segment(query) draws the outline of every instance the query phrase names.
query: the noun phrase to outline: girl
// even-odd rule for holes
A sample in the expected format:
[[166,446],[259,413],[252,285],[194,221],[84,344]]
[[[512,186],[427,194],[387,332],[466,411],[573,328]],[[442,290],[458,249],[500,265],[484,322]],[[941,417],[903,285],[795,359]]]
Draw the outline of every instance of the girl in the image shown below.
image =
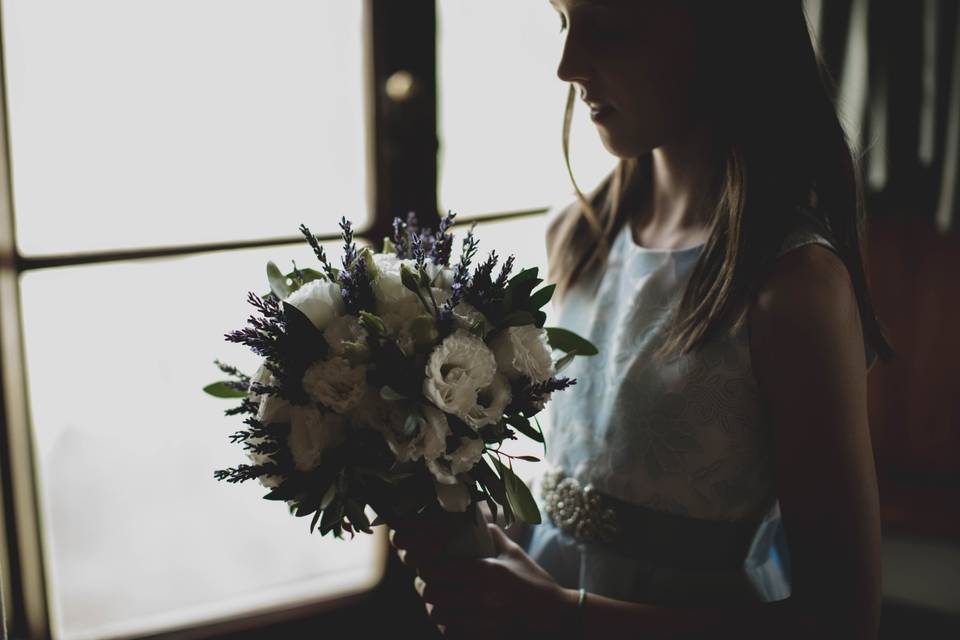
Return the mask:
[[587,105],[605,147],[621,161],[596,191],[551,214],[547,236],[552,280],[558,284],[560,324],[586,336],[600,348],[600,356],[577,359],[569,373],[579,384],[553,400],[547,451],[551,469],[538,484],[544,524],[508,535],[490,523],[499,554],[492,559],[444,562],[431,555],[442,527],[402,526],[390,536],[405,562],[417,567],[416,587],[432,617],[450,637],[530,637],[531,631],[557,638],[609,637],[877,637],[880,596],[878,500],[866,408],[866,374],[876,355],[892,356],[870,303],[861,255],[862,201],[854,162],[822,77],[800,0],[550,0],[566,35],[557,76],[571,84],[564,131],[564,155],[576,91]]

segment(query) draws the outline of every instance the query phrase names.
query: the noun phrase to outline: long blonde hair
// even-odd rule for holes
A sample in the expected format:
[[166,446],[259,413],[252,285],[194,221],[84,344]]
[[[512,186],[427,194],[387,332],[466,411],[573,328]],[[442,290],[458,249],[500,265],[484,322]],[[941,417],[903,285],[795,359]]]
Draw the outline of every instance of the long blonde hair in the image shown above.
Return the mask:
[[[831,99],[832,85],[813,47],[801,0],[771,3],[767,0],[730,0],[723,2],[698,2],[696,12],[702,40],[713,55],[701,56],[717,66],[703,71],[706,98],[715,97],[714,125],[724,156],[719,181],[708,196],[714,210],[707,240],[676,307],[665,341],[657,353],[661,357],[690,353],[714,337],[739,327],[745,320],[749,305],[774,261],[785,236],[796,222],[799,206],[812,210],[850,272],[867,341],[884,360],[894,355],[875,315],[866,281],[861,245],[865,230],[863,196],[859,171]],[[571,83],[564,116],[563,154],[577,198],[557,219],[548,232],[550,274],[561,300],[578,281],[603,269],[614,237],[651,185],[652,155],[621,160],[610,174],[587,195],[578,187],[570,165],[569,138],[576,93]],[[737,96],[741,99],[716,101],[718,95]]]

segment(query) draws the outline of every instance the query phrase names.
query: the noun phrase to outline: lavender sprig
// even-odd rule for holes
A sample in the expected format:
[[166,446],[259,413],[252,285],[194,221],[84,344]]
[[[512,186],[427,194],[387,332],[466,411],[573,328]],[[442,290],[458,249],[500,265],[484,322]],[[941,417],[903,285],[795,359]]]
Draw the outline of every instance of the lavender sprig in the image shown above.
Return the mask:
[[449,211],[447,215],[441,221],[438,230],[434,236],[433,245],[430,254],[430,258],[433,263],[439,266],[448,266],[452,250],[453,236],[449,231],[457,214]]
[[491,251],[486,260],[475,268],[474,272],[467,290],[464,295],[465,299],[477,308],[482,308],[492,301],[495,291],[493,287],[492,273],[499,259],[495,251]]
[[424,267],[426,258],[422,243],[423,237],[418,233],[413,233],[410,235],[411,255],[415,262],[418,271]]
[[352,227],[352,223],[344,216],[340,221],[339,226],[342,231],[342,236],[344,244],[344,252],[342,262],[344,270],[350,270],[357,256],[356,245],[354,241],[354,233]]
[[341,271],[339,282],[341,289],[341,296],[348,313],[356,315],[361,311],[375,311],[373,290],[370,282],[365,257],[361,255],[356,258],[351,269]]
[[248,383],[251,377],[241,372],[236,367],[224,363],[219,360],[215,360],[214,363],[218,368],[222,372],[233,377],[242,382]]
[[319,242],[306,225],[301,224],[299,229],[304,236],[314,252],[323,269],[323,272],[329,281],[333,282],[336,281],[336,273],[329,261],[322,246],[320,246]]
[[514,266],[515,259],[515,255],[510,255],[504,263],[501,269],[501,271],[494,285],[499,291],[505,289],[510,275]]
[[475,223],[467,233],[462,244],[460,260],[454,268],[451,296],[444,303],[438,314],[438,326],[441,336],[449,335],[453,328],[453,311],[460,302],[469,284],[469,269],[478,247],[478,242],[474,235]]
[[393,221],[393,243],[396,249],[398,259],[404,259],[408,257],[408,236],[406,232],[406,225],[400,217],[395,217]]

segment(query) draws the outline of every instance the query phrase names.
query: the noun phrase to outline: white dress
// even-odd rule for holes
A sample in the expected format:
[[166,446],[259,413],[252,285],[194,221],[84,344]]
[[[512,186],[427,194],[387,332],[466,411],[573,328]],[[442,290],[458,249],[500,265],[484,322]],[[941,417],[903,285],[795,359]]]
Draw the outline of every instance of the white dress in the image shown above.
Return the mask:
[[[578,358],[561,374],[576,378],[578,383],[548,402],[547,464],[579,482],[653,516],[664,514],[671,521],[659,539],[655,529],[626,552],[598,542],[581,542],[547,518],[520,538],[528,554],[565,586],[628,601],[681,605],[780,600],[790,595],[789,557],[775,493],[770,421],[762,406],[751,365],[747,326],[732,336],[710,342],[698,353],[683,357],[666,366],[653,365],[651,355],[663,338],[669,308],[681,293],[703,245],[679,250],[649,249],[636,245],[629,225],[624,225],[613,243],[605,271],[571,289],[559,308],[558,325],[585,336],[599,348],[599,356]],[[698,541],[710,536],[712,523],[736,523],[749,534],[733,561],[713,563]],[[787,235],[780,253],[811,243],[833,246],[813,224],[803,224]],[[539,493],[542,478],[534,478],[534,490],[543,514],[546,506]],[[676,545],[689,544],[688,555]],[[868,351],[868,366],[876,358]]]

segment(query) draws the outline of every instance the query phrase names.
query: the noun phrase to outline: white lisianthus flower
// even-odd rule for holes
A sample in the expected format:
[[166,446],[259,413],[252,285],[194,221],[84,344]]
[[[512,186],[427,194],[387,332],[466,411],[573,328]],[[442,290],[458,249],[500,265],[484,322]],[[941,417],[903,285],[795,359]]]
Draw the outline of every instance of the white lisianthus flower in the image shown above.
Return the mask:
[[464,420],[476,408],[479,391],[491,385],[496,371],[496,362],[493,354],[481,339],[461,329],[448,336],[431,354],[426,367],[426,377],[423,384],[423,393],[435,406]]
[[324,336],[325,340],[329,346],[332,354],[339,356],[344,354],[343,342],[357,342],[364,343],[367,337],[367,333],[355,316],[349,315],[343,315],[334,319],[324,331]]
[[436,482],[435,489],[438,502],[442,508],[449,512],[465,512],[470,502],[470,495],[468,487],[459,481],[454,484],[447,484]]
[[270,395],[262,395],[254,393],[252,389],[254,383],[267,386],[277,386],[277,380],[265,365],[261,364],[251,381],[250,389],[248,393],[248,398],[259,405],[256,417],[262,424],[285,423],[289,422],[290,416],[289,412],[290,406],[286,400]]
[[427,466],[438,483],[451,485],[458,483],[457,474],[464,473],[472,469],[481,458],[486,445],[480,437],[475,438],[461,437],[459,446],[451,453],[444,453],[436,458],[427,460]]
[[514,380],[522,376],[528,378],[534,383],[544,382],[556,374],[546,330],[530,324],[517,327],[509,327],[502,331],[491,341],[490,346],[496,358],[498,368],[509,380]]
[[494,376],[492,383],[487,387],[479,391],[477,403],[464,418],[465,422],[475,429],[498,422],[501,418],[507,406],[511,400],[511,387],[509,381],[499,373]]
[[[453,312],[454,322],[458,328],[470,331],[475,324],[479,323],[483,326],[489,326],[489,322],[481,312],[467,302],[461,301],[454,307]],[[443,305],[452,294],[449,290],[434,288],[432,290],[438,305]]]
[[353,367],[348,360],[339,356],[334,356],[328,359],[316,363],[306,370],[302,382],[303,388],[310,398],[341,414],[349,411],[359,404],[367,390],[366,377],[366,367]]
[[428,405],[423,408],[423,416],[418,419],[418,429],[413,435],[405,435],[404,428],[408,414],[399,403],[385,401],[371,388],[353,415],[355,423],[381,433],[388,446],[399,462],[412,462],[424,457],[432,459],[442,455],[445,450],[447,437],[451,432],[444,413]]
[[291,429],[288,442],[295,468],[301,471],[308,471],[318,466],[324,451],[343,442],[346,436],[347,422],[345,417],[331,412],[323,413],[314,405],[310,404],[305,406],[294,406],[291,410]]
[[387,309],[401,303],[419,302],[415,294],[404,286],[401,277],[401,266],[405,265],[412,270],[416,269],[414,260],[401,260],[393,254],[374,254],[373,258],[379,274],[371,283],[378,310]]
[[454,273],[453,269],[447,266],[443,266],[437,265],[428,260],[425,266],[427,273],[431,280],[432,286],[444,290],[448,291],[452,289]]
[[285,301],[295,307],[310,319],[316,328],[321,331],[327,328],[335,318],[344,314],[344,306],[339,285],[325,280],[317,279],[305,284],[285,299]]

